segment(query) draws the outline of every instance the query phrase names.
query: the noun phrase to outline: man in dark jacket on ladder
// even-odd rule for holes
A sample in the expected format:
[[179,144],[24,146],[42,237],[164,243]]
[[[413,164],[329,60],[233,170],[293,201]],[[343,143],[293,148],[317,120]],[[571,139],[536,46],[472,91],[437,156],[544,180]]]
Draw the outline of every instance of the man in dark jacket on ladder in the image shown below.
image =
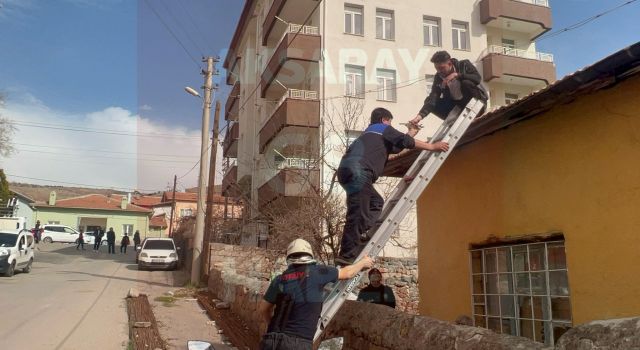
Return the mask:
[[[438,51],[432,56],[431,61],[433,63],[437,73],[434,77],[432,88],[417,116],[410,122],[416,125],[431,112],[441,119],[446,119],[448,115],[455,106],[465,107],[473,97],[486,103],[488,96],[487,92],[481,84],[482,78],[480,74],[473,64],[468,60],[458,60],[450,56],[448,52],[444,51]],[[478,113],[478,118],[483,112]]]
[[433,144],[413,139],[417,132],[417,127],[410,127],[409,132],[405,135],[391,126],[393,116],[390,111],[383,108],[376,108],[371,115],[370,124],[364,131],[349,147],[346,153],[342,158],[337,173],[338,181],[345,190],[347,195],[347,210],[339,257],[334,258],[336,265],[351,265],[373,233],[368,231],[378,219],[381,213],[384,201],[375,189],[374,184],[383,171],[390,154],[398,153],[404,149],[414,149],[445,152],[449,149],[446,142],[438,142]]
[[367,256],[354,264],[340,269],[316,263],[311,245],[303,239],[296,239],[288,245],[286,258],[288,267],[282,274],[275,277],[271,282],[258,309],[259,313],[268,324],[268,328],[260,346],[260,350],[311,350],[313,340],[322,309],[324,286],[330,283],[353,278],[359,271],[373,267],[373,260]]

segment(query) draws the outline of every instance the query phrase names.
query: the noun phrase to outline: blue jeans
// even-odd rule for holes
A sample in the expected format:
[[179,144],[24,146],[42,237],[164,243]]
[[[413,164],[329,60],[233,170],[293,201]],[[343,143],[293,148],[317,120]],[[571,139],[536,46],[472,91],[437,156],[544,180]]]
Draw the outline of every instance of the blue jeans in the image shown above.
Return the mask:
[[288,335],[283,333],[268,333],[264,335],[264,336],[260,345],[260,350],[312,350],[312,341],[305,339]]
[[360,252],[362,248],[360,242],[368,240],[373,232],[368,232],[374,225],[380,216],[383,207],[384,201],[381,195],[373,188],[374,176],[372,170],[356,168],[338,168],[338,181],[347,193],[347,207],[346,220],[344,228],[340,251],[340,256],[344,258],[355,258]]

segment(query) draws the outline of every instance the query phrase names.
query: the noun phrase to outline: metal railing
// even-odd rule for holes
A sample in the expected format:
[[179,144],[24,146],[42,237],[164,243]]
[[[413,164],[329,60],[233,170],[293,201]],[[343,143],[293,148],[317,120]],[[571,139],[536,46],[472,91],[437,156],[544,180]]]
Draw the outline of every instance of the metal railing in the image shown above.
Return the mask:
[[284,160],[276,163],[277,170],[288,169],[315,169],[317,166],[317,160],[313,159],[303,158],[285,158]]
[[553,54],[525,50],[495,45],[490,45],[487,50],[488,53],[495,53],[510,56],[523,58],[537,60],[547,62],[554,62]]
[[235,160],[230,160],[228,163],[226,162],[223,163],[222,168],[222,170],[225,177],[234,166],[237,166],[237,159],[233,159]]
[[551,7],[549,5],[549,1],[547,0],[513,0],[519,2],[531,4],[539,6],[547,7]]
[[289,23],[286,33],[298,33],[306,35],[319,35],[319,28],[314,26],[304,25]]

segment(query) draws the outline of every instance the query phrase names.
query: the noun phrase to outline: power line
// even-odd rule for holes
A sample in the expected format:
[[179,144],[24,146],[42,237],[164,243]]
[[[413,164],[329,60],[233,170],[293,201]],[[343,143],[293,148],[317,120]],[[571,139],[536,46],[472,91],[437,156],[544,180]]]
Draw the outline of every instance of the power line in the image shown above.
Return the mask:
[[89,158],[97,158],[106,159],[129,160],[143,161],[154,162],[159,162],[180,163],[191,163],[191,161],[177,160],[154,159],[140,158],[111,157],[102,155],[93,155],[71,154],[61,154],[58,152],[51,152],[35,150],[31,150],[17,149],[19,151],[23,152],[27,152],[47,154],[51,154],[59,156],[67,156]]
[[562,29],[556,31],[550,32],[541,36],[536,39],[536,42],[557,36],[564,33],[581,27],[589,23],[610,13],[623,7],[632,4],[638,0],[628,0],[626,2],[590,17]]
[[193,136],[187,136],[172,134],[161,134],[155,133],[143,134],[141,133],[137,134],[131,133],[121,132],[114,130],[104,130],[85,128],[55,126],[51,124],[31,122],[24,122],[12,121],[12,124],[21,126],[51,129],[82,132],[102,134],[117,135],[125,136],[148,137],[162,137],[177,138],[194,139],[198,139],[201,137]]
[[182,0],[178,0],[177,2],[182,8],[189,18],[190,19],[190,23],[192,23],[197,32],[200,36],[201,40],[202,39],[206,47],[208,41],[203,33],[204,33],[204,31],[200,29],[200,28],[194,18],[188,10],[186,6],[182,3]]
[[158,0],[163,6],[177,25],[182,31],[190,42],[197,48],[203,57],[205,56],[204,51],[191,37],[184,27],[182,25],[175,15],[173,13],[166,4],[166,2],[162,0]]
[[[181,179],[185,177],[190,173],[200,164],[200,160],[198,160],[193,166],[190,170],[181,176],[180,176],[176,179]],[[211,143],[210,143],[207,149],[204,153],[208,152],[211,149],[212,145]]]
[[92,185],[79,183],[60,181],[38,178],[21,176],[7,173],[6,175],[17,178],[32,180],[49,182],[53,183],[57,183],[71,185],[96,188],[103,189],[107,189],[133,191],[158,192],[160,191],[158,190],[143,189],[135,188],[124,187],[112,186],[108,186]]
[[31,147],[48,148],[53,148],[75,150],[79,151],[104,153],[117,154],[142,155],[151,156],[171,157],[182,158],[195,158],[195,156],[175,155],[165,154],[151,153],[129,152],[110,151],[106,150],[88,149],[84,149],[73,147],[52,146],[48,145],[22,144],[24,143],[14,143],[14,145]]
[[151,5],[148,0],[144,0],[144,1],[151,10],[160,21],[165,28],[172,36],[196,65],[198,68],[198,70],[201,70],[202,68],[199,62],[195,59],[176,35],[170,28],[167,23],[163,20],[157,11]]

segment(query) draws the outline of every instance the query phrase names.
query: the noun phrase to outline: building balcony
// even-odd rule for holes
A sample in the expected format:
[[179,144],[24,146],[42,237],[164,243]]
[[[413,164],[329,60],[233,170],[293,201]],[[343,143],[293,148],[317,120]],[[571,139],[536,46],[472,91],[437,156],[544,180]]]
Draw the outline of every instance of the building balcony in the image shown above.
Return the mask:
[[223,143],[223,157],[237,158],[238,154],[239,127],[239,122],[234,122],[229,128],[225,136]]
[[552,18],[548,0],[481,0],[480,5],[480,13],[481,23],[491,27],[529,34],[532,40],[551,29],[552,25]]
[[320,123],[320,103],[318,99],[317,91],[297,90],[289,89],[281,99],[274,111],[259,132],[259,145],[260,153],[263,153],[268,144],[286,128],[290,137],[287,137],[289,143],[306,143],[311,140],[318,140],[318,130]]
[[541,84],[548,85],[556,80],[556,70],[553,61],[553,55],[544,53],[516,49],[493,45],[488,48],[485,56],[482,58],[484,79],[486,82],[497,81],[495,82],[514,83],[515,79],[519,85],[526,85],[537,86]]
[[320,185],[320,173],[318,169],[297,169],[288,166],[292,164],[286,164],[277,172],[275,176],[268,181],[258,189],[258,204],[261,209],[269,205],[269,209],[277,210],[297,207],[297,203],[306,198],[314,198],[317,194],[318,189]]
[[262,43],[264,46],[275,45],[274,41],[277,40],[278,34],[286,30],[287,25],[284,21],[291,23],[305,23],[310,12],[317,6],[318,0],[271,0],[271,5],[268,13],[262,25]]
[[231,65],[227,71],[226,80],[227,85],[234,85],[238,80],[241,57],[236,57],[231,64]]
[[226,197],[231,197],[235,198],[240,195],[240,191],[238,186],[237,179],[238,168],[236,162],[234,162],[224,169],[224,176],[222,182],[222,194]]
[[[275,99],[282,95],[282,90],[289,88],[297,88],[301,89],[308,88],[310,78],[317,80],[317,76],[319,71],[319,62],[321,55],[321,38],[317,27],[305,26],[293,24],[289,24],[277,47],[267,62],[266,66],[261,76],[261,98]],[[315,76],[311,73],[316,72]]]
[[225,120],[230,121],[238,121],[240,98],[240,81],[236,81],[228,97],[225,107]]

